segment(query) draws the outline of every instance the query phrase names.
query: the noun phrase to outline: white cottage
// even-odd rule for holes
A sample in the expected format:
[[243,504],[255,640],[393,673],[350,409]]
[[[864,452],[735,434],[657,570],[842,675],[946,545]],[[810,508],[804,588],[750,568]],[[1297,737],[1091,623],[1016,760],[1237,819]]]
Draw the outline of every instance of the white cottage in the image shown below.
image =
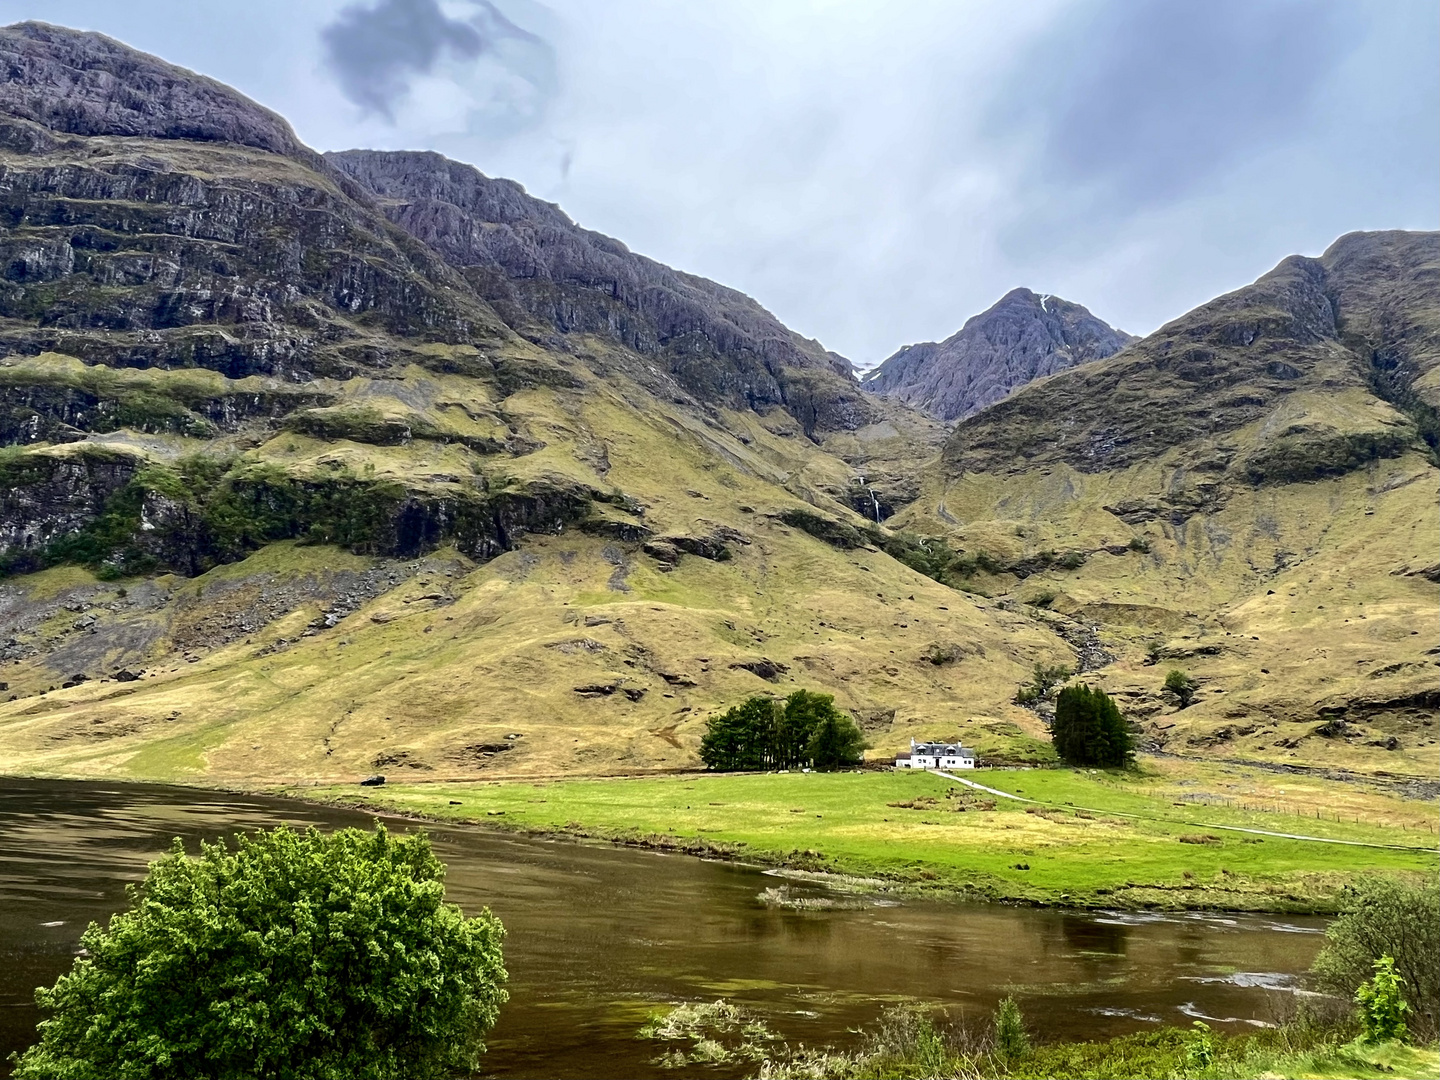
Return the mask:
[[912,738],[910,752],[897,754],[895,761],[895,768],[928,769],[972,769],[976,767],[976,752],[958,743],[918,743]]

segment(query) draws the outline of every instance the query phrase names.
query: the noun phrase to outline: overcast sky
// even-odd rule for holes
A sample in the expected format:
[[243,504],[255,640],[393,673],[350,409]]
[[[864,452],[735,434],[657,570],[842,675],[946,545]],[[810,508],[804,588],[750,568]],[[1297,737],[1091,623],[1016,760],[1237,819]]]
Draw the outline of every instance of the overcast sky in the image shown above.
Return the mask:
[[0,0],[0,22],[34,18],[104,32],[230,84],[286,116],[312,147],[432,148],[523,184],[579,221],[661,261],[744,290],[796,329],[869,368],[906,343],[943,338],[1016,285],[1065,296],[1127,331],[1144,334],[1206,299],[1250,281],[1289,253],[1319,254],[1337,235],[1356,229],[1440,227],[1440,7],[1431,0],[936,0],[358,0]]

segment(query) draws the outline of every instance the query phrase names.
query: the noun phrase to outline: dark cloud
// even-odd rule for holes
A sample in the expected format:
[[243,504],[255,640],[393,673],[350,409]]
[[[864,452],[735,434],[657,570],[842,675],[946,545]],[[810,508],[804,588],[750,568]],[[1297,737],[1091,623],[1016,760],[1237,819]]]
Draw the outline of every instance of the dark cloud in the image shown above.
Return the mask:
[[1336,0],[1091,0],[1060,21],[1016,64],[990,112],[992,132],[1029,141],[1038,155],[1038,176],[1044,183],[1096,187],[1119,207],[1141,207],[1180,196],[1233,163],[1298,133],[1338,60],[1358,37],[1351,17],[1359,7]]
[[446,15],[437,0],[380,0],[371,6],[351,5],[320,32],[328,64],[346,97],[364,109],[394,119],[394,110],[410,89],[414,77],[430,73],[446,58],[478,67],[485,58],[495,63],[501,110],[508,110],[519,127],[534,121],[556,89],[554,52],[546,41],[515,24],[489,0],[470,0],[463,18]]

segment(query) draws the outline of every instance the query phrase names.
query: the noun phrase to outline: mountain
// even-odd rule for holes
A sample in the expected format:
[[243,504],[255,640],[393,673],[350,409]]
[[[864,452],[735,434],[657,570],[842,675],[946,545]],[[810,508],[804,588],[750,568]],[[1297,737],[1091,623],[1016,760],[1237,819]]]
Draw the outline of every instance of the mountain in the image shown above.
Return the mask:
[[1051,295],[1040,295],[1018,287],[1007,294],[988,310],[969,319],[960,331],[940,343],[928,342],[905,346],[864,377],[862,387],[876,394],[897,399],[943,421],[953,421],[973,414],[1035,379],[1117,353],[1135,338],[1104,323],[1083,307]]
[[1292,256],[1253,284],[1189,312],[1114,358],[1019,393],[957,429],[947,444],[946,457],[958,469],[1010,470],[1059,461],[1084,471],[1110,471],[1173,454],[1191,455],[1193,469],[1219,475],[1241,473],[1257,481],[1296,479],[1343,473],[1410,446],[1420,431],[1434,433],[1433,392],[1440,363],[1440,316],[1436,295],[1440,256],[1435,233],[1355,233],[1340,239],[1319,259]]
[[[1043,713],[1014,701],[1036,665],[1065,665],[1118,694],[1151,746],[1181,755],[1433,777],[1436,767],[1433,628],[1436,617],[1437,241],[1435,234],[1358,234],[1198,309],[1118,353],[1032,382],[949,430],[899,400],[863,392],[846,363],[737,292],[646,259],[503,180],[432,154],[310,151],[281,119],[231,89],[100,36],[27,22],[0,31],[0,428],[0,753],[12,771],[269,785],[387,774],[431,778],[627,773],[692,767],[707,716],[752,694],[823,690],[859,720],[879,755],[919,738],[960,739],[993,760],[1044,761],[1051,754]],[[1161,688],[1171,665],[1199,679],[1197,703],[1180,711]]]
[[1000,750],[1021,745],[1003,719],[1012,685],[1038,656],[1065,656],[1061,640],[962,599],[881,548],[918,560],[916,548],[874,522],[913,497],[920,462],[939,452],[943,430],[919,414],[862,394],[844,361],[784,327],[749,297],[635,255],[506,182],[430,154],[313,154],[280,119],[230,89],[96,35],[30,23],[0,30],[9,79],[0,98],[0,443],[0,745],[13,767],[151,777],[328,777],[385,769],[455,775],[634,770],[690,764],[708,711],[761,689],[830,690],[883,743],[952,724],[963,702],[973,741]]
[[375,194],[379,207],[391,221],[445,257],[502,316],[511,328],[539,343],[553,343],[557,334],[573,339],[592,335],[647,359],[630,373],[642,379],[658,365],[669,378],[660,393],[684,392],[699,401],[740,408],[786,407],[812,435],[816,430],[852,430],[880,415],[866,397],[855,392],[850,362],[789,330],[749,297],[710,281],[677,271],[631,252],[620,241],[577,227],[557,206],[530,197],[514,181],[490,179],[472,167],[432,153],[359,151],[327,154],[327,160]]
[[[1382,232],[1344,235],[1319,258],[1290,257],[1253,284],[1201,306],[1114,356],[1043,379],[959,423],[922,482],[923,495],[891,524],[946,538],[958,548],[1023,574],[1000,574],[980,586],[1094,627],[1113,660],[1100,676],[1147,724],[1152,744],[1178,752],[1411,772],[1435,768],[1437,755],[1434,623],[1440,608],[1436,382],[1440,361],[1440,233]],[[1199,704],[1177,713],[1159,688],[1170,667],[1187,669],[1204,687]]]

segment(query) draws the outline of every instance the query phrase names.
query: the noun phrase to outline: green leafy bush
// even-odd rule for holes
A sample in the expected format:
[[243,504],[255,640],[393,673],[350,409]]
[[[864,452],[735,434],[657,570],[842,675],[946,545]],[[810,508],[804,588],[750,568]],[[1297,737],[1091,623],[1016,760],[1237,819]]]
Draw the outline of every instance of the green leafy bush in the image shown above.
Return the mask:
[[1374,964],[1375,975],[1357,990],[1355,999],[1360,1008],[1365,1041],[1370,1043],[1403,1039],[1408,1031],[1404,1016],[1410,1009],[1400,989],[1404,981],[1394,972],[1394,959],[1385,955]]
[[1166,677],[1163,689],[1176,695],[1181,709],[1188,707],[1194,700],[1198,685],[1195,680],[1182,670],[1171,670]]
[[471,919],[444,901],[443,870],[424,835],[394,839],[379,825],[373,833],[350,829],[328,835],[280,828],[241,839],[233,852],[222,843],[204,844],[199,858],[188,858],[178,838],[170,853],[153,863],[143,884],[130,887],[131,909],[112,918],[107,928],[93,923],[82,938],[83,954],[52,988],[37,991],[38,1004],[52,1015],[40,1024],[40,1041],[21,1056],[14,1075],[21,1080],[158,1080],[171,1077],[418,1078],[446,1077],[475,1069],[484,1050],[483,1038],[506,998],[501,946],[503,926],[488,910]]
[[1014,1061],[1028,1052],[1030,1047],[1029,1037],[1024,1026],[1022,1013],[1013,997],[1008,996],[1000,1002],[994,1016],[994,1026],[996,1053],[1003,1061]]
[[1214,1042],[1209,1025],[1201,1021],[1193,1021],[1194,1032],[1187,1041],[1186,1052],[1186,1060],[1191,1069],[1198,1072],[1204,1072],[1213,1065],[1216,1054]]
[[1033,668],[1031,683],[1022,686],[1018,689],[1014,699],[1016,704],[1031,705],[1048,698],[1055,687],[1071,677],[1074,673],[1072,669],[1063,665],[1045,665],[1037,662]]
[[1379,875],[1347,889],[1343,912],[1326,930],[1326,942],[1312,968],[1320,987],[1338,996],[1352,1000],[1363,983],[1372,978],[1376,962],[1386,957],[1393,958],[1393,969],[1403,983],[1409,1008],[1407,1023],[1413,1036],[1423,1042],[1433,1041],[1440,1032],[1436,1014],[1440,1009],[1440,925],[1440,887],[1433,879],[1419,884]]

